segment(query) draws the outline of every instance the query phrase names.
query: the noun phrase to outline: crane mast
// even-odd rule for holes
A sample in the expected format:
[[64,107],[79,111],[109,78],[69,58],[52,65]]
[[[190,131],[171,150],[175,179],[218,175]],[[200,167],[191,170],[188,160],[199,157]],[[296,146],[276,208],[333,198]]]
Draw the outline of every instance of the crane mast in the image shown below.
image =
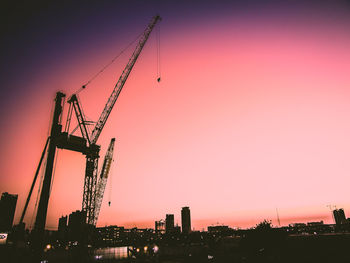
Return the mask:
[[[52,178],[52,174],[54,166],[54,160],[58,143],[58,137],[60,136],[62,127],[61,122],[61,117],[63,109],[63,105],[65,94],[57,91],[55,102],[55,107],[53,115],[50,136],[48,140],[48,146],[46,162],[45,172],[40,195],[39,203],[34,226],[33,233],[34,236],[32,246],[36,252],[34,253],[39,253],[44,235],[47,213]],[[24,218],[25,209],[22,216]],[[34,255],[39,257],[39,254]],[[41,160],[39,166],[39,168],[41,164]],[[45,153],[44,149],[43,156]],[[36,179],[34,177],[34,182]]]

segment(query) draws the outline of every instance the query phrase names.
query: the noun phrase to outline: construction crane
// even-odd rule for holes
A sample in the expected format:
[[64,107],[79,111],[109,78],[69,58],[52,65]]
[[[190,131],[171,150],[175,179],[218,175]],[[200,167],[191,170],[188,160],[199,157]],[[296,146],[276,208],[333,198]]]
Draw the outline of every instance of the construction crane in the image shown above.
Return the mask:
[[[105,106],[103,111],[94,128],[90,136],[87,131],[86,123],[78,98],[75,94],[68,101],[72,106],[69,108],[74,108],[78,121],[79,126],[83,137],[88,143],[88,149],[86,153],[86,166],[84,184],[83,200],[82,205],[82,210],[86,212],[87,219],[86,223],[96,226],[97,220],[95,208],[96,200],[97,170],[100,146],[96,144],[99,137],[104,127],[116,101],[133,67],[152,31],[156,24],[161,19],[159,15],[153,17],[149,24],[143,33],[140,39],[127,64],[117,82]],[[67,120],[72,118],[69,114]],[[70,109],[70,114],[73,112]]]
[[113,160],[113,152],[114,148],[115,138],[112,138],[106,154],[105,157],[98,182],[96,189],[95,211],[95,220],[93,221],[97,222],[101,207],[102,202],[108,177],[111,167]]
[[134,51],[122,73],[117,82],[114,89],[111,94],[97,123],[92,132],[91,137],[91,143],[94,144],[96,143],[109,116],[118,97],[132,69],[146,42],[148,40],[149,36],[157,22],[162,19],[157,14],[151,21],[144,32],[139,41]]
[[[34,237],[33,242],[33,246],[36,251],[40,251],[42,243],[46,221],[48,204],[50,193],[52,176],[54,165],[54,161],[57,148],[62,149],[66,149],[79,152],[86,156],[86,163],[82,209],[86,214],[86,223],[95,226],[97,222],[109,169],[111,164],[111,160],[113,153],[114,141],[113,138],[107,152],[104,166],[101,170],[100,182],[97,186],[98,163],[100,146],[96,144],[117,99],[134,65],[151,33],[157,22],[161,20],[160,16],[156,15],[150,22],[141,37],[127,64],[117,82],[91,134],[86,125],[90,124],[85,117],[77,95],[73,94],[68,101],[70,104],[65,129],[63,132],[61,123],[62,117],[63,107],[66,95],[61,92],[57,92],[55,100],[55,104],[50,134],[46,144],[31,188],[29,192],[25,208],[21,217],[21,223],[25,215],[26,210],[44,155],[46,155],[46,165],[35,222],[33,233]],[[73,109],[77,118],[82,137],[71,134],[69,132]]]

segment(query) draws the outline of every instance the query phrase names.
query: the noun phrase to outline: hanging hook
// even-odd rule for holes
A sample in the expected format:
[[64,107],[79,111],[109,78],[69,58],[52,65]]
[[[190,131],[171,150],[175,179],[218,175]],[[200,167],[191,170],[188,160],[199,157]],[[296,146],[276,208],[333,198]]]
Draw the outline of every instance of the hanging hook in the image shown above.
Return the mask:
[[157,82],[159,83],[161,80],[161,73],[160,56],[160,25],[158,25],[156,34],[157,48]]

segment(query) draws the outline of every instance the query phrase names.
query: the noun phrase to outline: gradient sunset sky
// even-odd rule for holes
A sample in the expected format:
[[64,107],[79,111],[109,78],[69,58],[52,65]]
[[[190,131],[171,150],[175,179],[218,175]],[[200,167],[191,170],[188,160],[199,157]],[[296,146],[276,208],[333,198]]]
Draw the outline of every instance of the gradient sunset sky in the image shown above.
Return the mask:
[[[5,6],[2,10],[1,109],[0,191],[19,195],[15,219],[18,223],[48,132],[55,93],[60,90],[69,96],[76,91],[138,35],[142,32],[153,16],[158,13],[164,18],[160,24],[161,46],[161,82],[157,83],[156,30],[152,33],[132,71],[100,137],[101,153],[100,166],[111,137],[116,137],[112,178],[107,185],[98,226],[113,224],[128,227],[154,227],[154,221],[164,218],[167,213],[175,214],[175,222],[181,225],[181,207],[190,206],[192,226],[198,230],[217,223],[237,227],[250,227],[265,219],[270,219],[277,226],[276,207],[283,226],[293,222],[321,221],[334,223],[327,205],[336,205],[350,215],[350,1],[241,1],[155,1],[132,1],[59,1],[55,4],[36,2]],[[59,149],[47,220],[47,229],[57,229],[58,218],[81,208],[85,160],[82,154]],[[86,115],[93,121],[98,119],[111,92],[135,45],[79,94]],[[37,191],[36,187],[25,221],[29,227],[34,223],[33,211]],[[110,196],[111,206],[107,204]]]

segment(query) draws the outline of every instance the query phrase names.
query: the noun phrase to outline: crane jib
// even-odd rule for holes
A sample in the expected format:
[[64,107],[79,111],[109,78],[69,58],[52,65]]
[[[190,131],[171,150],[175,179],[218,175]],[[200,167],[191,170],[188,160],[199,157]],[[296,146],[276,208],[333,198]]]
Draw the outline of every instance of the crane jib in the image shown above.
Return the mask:
[[97,122],[95,127],[92,132],[91,137],[91,143],[96,143],[109,116],[118,97],[132,69],[135,63],[143,48],[149,37],[149,36],[157,22],[161,19],[160,16],[154,16],[144,32],[127,64],[117,82],[106,104],[98,121]]

